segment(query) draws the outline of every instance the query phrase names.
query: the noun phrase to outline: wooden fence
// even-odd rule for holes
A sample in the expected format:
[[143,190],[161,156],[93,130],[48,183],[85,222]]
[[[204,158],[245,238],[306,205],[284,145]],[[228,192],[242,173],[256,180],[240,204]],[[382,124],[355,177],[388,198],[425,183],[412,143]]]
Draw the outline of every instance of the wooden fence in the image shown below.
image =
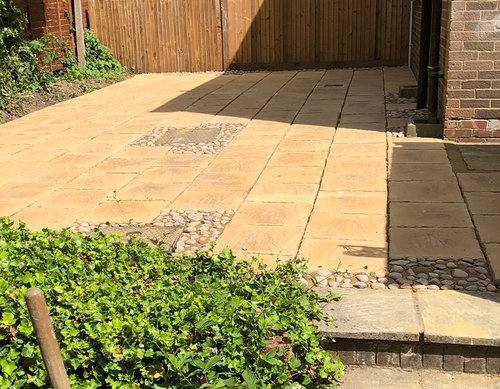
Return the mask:
[[127,66],[134,66],[139,72],[187,72],[231,69],[283,69],[323,67],[401,65],[407,64],[410,26],[410,0],[89,0],[89,10],[90,24],[104,44],[110,47],[120,61]]
[[129,67],[134,67],[140,72],[152,73],[159,72],[193,72],[222,69],[222,54],[220,12],[220,0],[89,0],[89,14],[91,27],[103,43],[110,48],[121,63]]

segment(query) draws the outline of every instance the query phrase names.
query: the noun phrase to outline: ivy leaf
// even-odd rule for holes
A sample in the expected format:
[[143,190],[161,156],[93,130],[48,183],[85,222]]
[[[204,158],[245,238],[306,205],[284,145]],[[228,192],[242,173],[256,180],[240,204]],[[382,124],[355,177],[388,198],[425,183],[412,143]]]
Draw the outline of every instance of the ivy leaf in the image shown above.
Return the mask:
[[257,384],[257,380],[254,374],[251,370],[247,369],[243,372],[242,376],[248,388],[249,389],[255,389]]

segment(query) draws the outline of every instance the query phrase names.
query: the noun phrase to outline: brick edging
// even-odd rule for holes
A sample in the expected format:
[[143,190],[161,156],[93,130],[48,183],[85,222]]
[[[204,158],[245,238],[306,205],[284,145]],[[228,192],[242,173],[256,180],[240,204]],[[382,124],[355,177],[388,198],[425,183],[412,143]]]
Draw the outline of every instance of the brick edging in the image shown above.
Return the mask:
[[486,346],[474,346],[439,344],[430,344],[423,341],[416,343],[407,342],[346,339],[335,339],[335,342],[327,341],[323,343],[323,347],[334,356],[339,356],[342,362],[346,365],[371,366],[394,367],[411,370],[428,369],[483,374],[500,374],[500,347]]
[[457,141],[476,143],[500,142],[500,119],[487,119],[483,120],[473,119],[445,119],[444,138]]

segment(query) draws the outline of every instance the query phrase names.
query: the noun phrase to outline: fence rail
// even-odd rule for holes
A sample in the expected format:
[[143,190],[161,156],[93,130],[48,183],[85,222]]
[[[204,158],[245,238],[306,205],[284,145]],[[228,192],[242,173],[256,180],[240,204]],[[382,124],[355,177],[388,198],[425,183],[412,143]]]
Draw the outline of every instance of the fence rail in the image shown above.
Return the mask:
[[121,62],[128,66],[135,66],[139,72],[187,72],[232,69],[287,69],[309,67],[365,66],[382,65],[403,65],[407,63],[410,25],[410,0],[162,0],[89,0],[90,24],[104,44],[110,47]]

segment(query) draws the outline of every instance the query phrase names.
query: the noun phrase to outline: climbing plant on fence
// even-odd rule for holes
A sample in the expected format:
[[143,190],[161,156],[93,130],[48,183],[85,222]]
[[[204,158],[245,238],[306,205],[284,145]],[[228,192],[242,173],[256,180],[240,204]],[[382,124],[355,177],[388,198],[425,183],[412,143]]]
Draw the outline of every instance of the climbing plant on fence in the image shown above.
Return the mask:
[[255,270],[258,261],[238,261],[227,248],[219,254],[200,253],[194,256],[171,256],[138,240],[122,243],[118,236],[97,234],[93,237],[46,229],[40,232],[30,232],[22,222],[17,228],[6,218],[0,218],[0,388],[22,388],[49,387],[23,296],[29,287],[36,286],[44,290],[72,388],[281,388],[332,388],[343,371],[342,363],[321,348],[317,330],[310,320],[322,318],[319,295],[294,280],[305,271],[303,262],[285,262],[270,270],[261,265]]

